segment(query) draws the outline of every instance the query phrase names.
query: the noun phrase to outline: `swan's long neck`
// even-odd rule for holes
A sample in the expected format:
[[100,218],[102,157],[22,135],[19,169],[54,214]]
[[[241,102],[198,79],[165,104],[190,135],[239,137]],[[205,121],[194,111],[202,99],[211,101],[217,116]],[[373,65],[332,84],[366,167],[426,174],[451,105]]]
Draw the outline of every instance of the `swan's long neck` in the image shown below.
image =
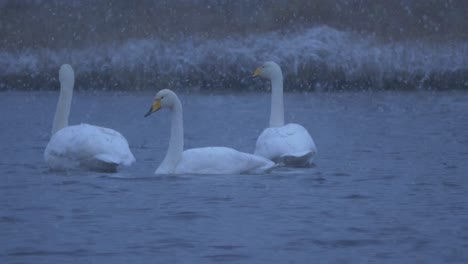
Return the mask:
[[279,127],[284,125],[284,116],[283,93],[283,77],[281,71],[280,71],[271,78],[272,94],[271,106],[270,119],[270,127]]
[[163,161],[160,166],[161,167],[166,169],[173,173],[176,167],[182,156],[184,144],[184,140],[183,135],[184,134],[183,127],[183,115],[182,106],[179,100],[176,97],[176,102],[170,110],[171,114],[171,133],[169,145],[167,153]]
[[52,132],[52,136],[59,130],[67,126],[68,126],[68,121],[70,110],[73,92],[73,84],[67,83],[61,83],[60,93],[57,105],[53,123]]

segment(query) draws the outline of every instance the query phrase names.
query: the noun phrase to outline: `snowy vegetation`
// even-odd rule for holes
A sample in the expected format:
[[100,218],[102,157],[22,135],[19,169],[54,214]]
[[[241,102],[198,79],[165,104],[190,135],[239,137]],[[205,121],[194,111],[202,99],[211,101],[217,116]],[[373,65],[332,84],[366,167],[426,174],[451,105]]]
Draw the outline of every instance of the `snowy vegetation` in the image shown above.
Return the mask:
[[197,0],[187,1],[109,1],[73,0],[69,1],[43,0],[16,1],[0,0],[0,90],[13,89],[56,89],[58,67],[63,63],[71,63],[77,72],[77,89],[152,89],[156,86],[160,88],[214,90],[238,89],[246,90],[262,83],[245,80],[260,63],[267,60],[276,60],[283,68],[287,90],[384,89],[447,89],[468,88],[468,32],[465,27],[468,23],[468,1],[415,1],[409,0],[389,1],[307,0],[232,1]]

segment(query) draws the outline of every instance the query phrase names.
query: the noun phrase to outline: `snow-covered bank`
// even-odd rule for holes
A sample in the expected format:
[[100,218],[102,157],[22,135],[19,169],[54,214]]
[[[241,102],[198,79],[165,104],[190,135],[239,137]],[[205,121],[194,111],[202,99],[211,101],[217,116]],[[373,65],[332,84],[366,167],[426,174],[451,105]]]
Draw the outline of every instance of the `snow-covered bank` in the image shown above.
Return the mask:
[[275,60],[282,66],[289,89],[305,90],[324,89],[399,89],[403,88],[416,89],[451,89],[468,88],[468,42],[445,42],[413,41],[382,43],[371,37],[337,30],[326,26],[319,26],[292,33],[282,33],[276,32],[238,37],[208,40],[196,37],[185,38],[177,42],[168,42],[153,38],[143,39],[134,39],[118,44],[96,46],[72,50],[31,49],[13,53],[0,51],[0,89],[47,89],[54,88],[57,77],[57,70],[62,63],[70,63],[76,68],[78,89],[143,89],[155,87],[193,88],[205,90],[230,89],[255,85],[243,82],[260,63],[267,60]]

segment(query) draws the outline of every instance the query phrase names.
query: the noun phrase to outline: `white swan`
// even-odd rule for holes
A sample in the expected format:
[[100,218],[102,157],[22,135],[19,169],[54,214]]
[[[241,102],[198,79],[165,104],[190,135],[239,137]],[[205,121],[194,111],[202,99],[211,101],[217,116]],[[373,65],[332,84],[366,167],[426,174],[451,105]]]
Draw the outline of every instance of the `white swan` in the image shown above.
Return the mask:
[[127,140],[117,131],[107,128],[83,124],[72,126],[68,126],[68,120],[73,92],[74,80],[74,73],[72,68],[68,63],[61,66],[59,73],[60,86],[60,93],[53,123],[52,136],[44,152],[44,158],[50,169],[55,170],[68,170],[76,168],[80,168],[99,171],[111,172],[115,172],[120,164],[129,166],[136,161],[129,148]]
[[154,174],[243,174],[245,173],[250,174],[266,172],[275,166],[273,162],[265,158],[241,152],[230,148],[222,147],[214,147],[196,148],[183,151],[184,140],[183,129],[183,115],[182,104],[175,93],[167,89],[163,89],[157,93],[151,108],[145,115],[146,117],[162,108],[169,108],[171,117],[171,133],[168,150],[164,159]]
[[260,76],[269,79],[271,82],[272,90],[270,120],[270,127],[265,129],[261,134],[257,140],[254,154],[267,158],[290,167],[306,167],[312,165],[313,159],[317,152],[317,149],[311,136],[305,128],[298,124],[290,124],[284,125],[283,87],[283,76],[280,66],[274,62],[268,61],[256,69],[252,77]]

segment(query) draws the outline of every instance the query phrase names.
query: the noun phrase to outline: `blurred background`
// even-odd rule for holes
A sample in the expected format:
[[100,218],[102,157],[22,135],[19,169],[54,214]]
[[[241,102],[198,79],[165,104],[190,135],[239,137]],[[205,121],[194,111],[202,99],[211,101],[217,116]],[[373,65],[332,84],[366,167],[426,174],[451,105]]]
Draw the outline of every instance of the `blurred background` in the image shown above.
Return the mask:
[[287,91],[310,91],[364,89],[468,89],[468,0],[396,0],[392,1],[374,0],[273,0],[265,1],[183,0],[161,1],[141,0],[137,1],[115,0],[94,1],[90,0],[0,0],[0,90],[46,90],[57,89],[58,68],[64,63],[71,63],[77,75],[76,89],[121,90],[157,90],[163,88],[184,89],[198,91],[246,91],[256,89],[259,83],[245,80],[263,61],[274,60],[281,65],[284,73]]

